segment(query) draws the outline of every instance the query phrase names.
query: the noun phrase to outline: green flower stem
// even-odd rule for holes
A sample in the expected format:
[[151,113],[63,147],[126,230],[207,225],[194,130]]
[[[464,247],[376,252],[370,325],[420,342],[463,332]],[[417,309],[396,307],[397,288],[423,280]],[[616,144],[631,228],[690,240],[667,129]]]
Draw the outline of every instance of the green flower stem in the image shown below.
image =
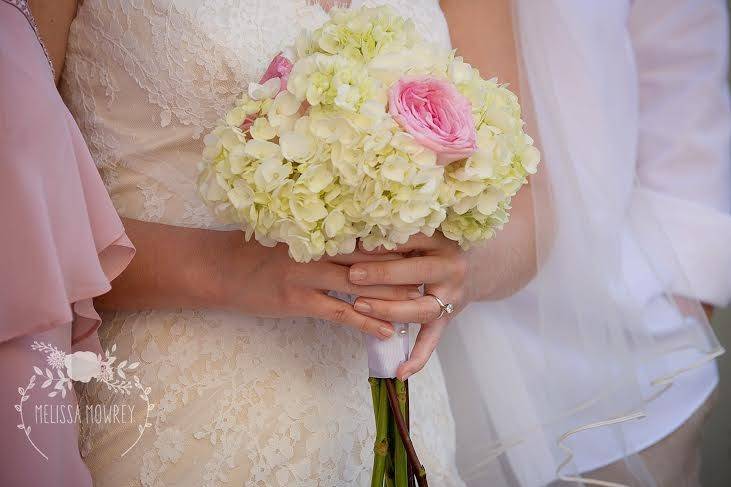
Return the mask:
[[372,398],[372,404],[374,412],[374,418],[376,422],[378,417],[379,392],[380,394],[379,387],[379,379],[373,377],[369,377],[369,382],[371,390]]
[[[394,451],[394,461],[395,481],[396,487],[408,487],[409,479],[408,470],[408,458],[404,444],[400,436],[396,432]],[[397,379],[394,380],[397,398],[399,403],[399,407],[402,417],[406,418],[406,391],[404,383]],[[393,430],[397,432],[396,420],[395,415],[392,415]]]
[[385,487],[396,487],[394,477],[395,474],[394,469],[394,449],[396,442],[395,437],[396,439],[397,434],[393,420],[393,416],[389,407],[389,417],[387,437],[388,437],[389,449],[386,461],[386,466]]
[[[410,406],[409,385],[408,380],[404,381],[405,399],[406,411],[405,418],[407,431],[410,433]],[[408,487],[416,487],[414,467],[412,463],[409,460],[408,465]]]
[[398,432],[405,446],[409,462],[413,464],[417,481],[419,487],[427,487],[428,484],[426,476],[426,472],[419,460],[408,432],[404,418],[399,408],[399,401],[397,397],[396,388],[391,380],[384,380],[386,387],[386,393],[388,396],[388,402],[392,410],[392,414],[395,416]]
[[386,381],[383,379],[376,379],[378,386],[378,402],[374,403],[376,419],[376,437],[374,447],[374,460],[372,476],[371,487],[383,487],[385,474],[386,460],[389,451],[388,436],[387,438],[389,415],[389,409],[388,398],[386,388]]
[[[386,460],[385,483],[384,482],[385,487],[396,487],[394,482],[394,477],[393,458],[390,453],[386,458]],[[390,443],[391,434],[389,434],[389,441]]]

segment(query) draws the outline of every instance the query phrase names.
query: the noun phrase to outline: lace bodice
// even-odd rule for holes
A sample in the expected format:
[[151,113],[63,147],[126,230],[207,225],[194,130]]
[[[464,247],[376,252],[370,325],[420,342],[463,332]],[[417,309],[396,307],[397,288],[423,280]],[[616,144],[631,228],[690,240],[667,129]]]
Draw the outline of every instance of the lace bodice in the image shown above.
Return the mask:
[[[117,208],[123,216],[178,225],[212,227],[216,222],[199,200],[194,183],[202,146],[202,135],[212,128],[250,81],[259,79],[274,55],[285,46],[290,45],[301,30],[315,28],[326,19],[322,5],[311,0],[85,0],[71,29],[62,90],[64,97],[84,132]],[[448,30],[437,0],[408,0],[372,1],[353,0],[353,6],[388,3],[404,16],[412,17],[421,33],[433,43],[449,46]]]
[[[146,486],[368,486],[374,433],[365,349],[360,334],[335,324],[304,318],[282,320],[265,319],[219,310],[174,310],[118,313],[105,317],[99,336],[104,346],[117,345],[117,356],[140,362],[138,376],[151,387],[151,401],[157,405],[140,443],[121,460],[116,445],[131,444],[137,435],[136,424],[128,428],[87,425],[82,432],[82,451],[97,486],[141,485]],[[61,92],[82,129],[119,214],[127,217],[182,226],[219,227],[195,191],[203,136],[252,80],[258,80],[273,56],[304,28],[314,28],[327,18],[322,6],[303,0],[85,0],[71,29]],[[413,408],[414,436],[435,485],[461,487],[454,460],[454,427],[438,360],[434,360],[410,382],[418,401]],[[353,0],[353,5],[389,3],[403,15],[413,17],[420,32],[434,43],[449,46],[447,26],[436,0],[391,0],[387,2]],[[83,391],[81,403],[116,403],[120,399],[90,385]]]

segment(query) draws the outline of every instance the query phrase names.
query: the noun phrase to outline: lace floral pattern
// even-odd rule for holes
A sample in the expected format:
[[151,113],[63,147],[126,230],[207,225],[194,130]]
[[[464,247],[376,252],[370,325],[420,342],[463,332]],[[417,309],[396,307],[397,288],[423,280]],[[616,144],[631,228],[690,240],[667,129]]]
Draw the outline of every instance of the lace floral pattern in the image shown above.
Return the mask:
[[[143,383],[152,385],[150,401],[158,404],[140,444],[121,459],[114,447],[138,432],[131,426],[87,425],[82,432],[81,448],[97,485],[188,486],[360,486],[369,484],[374,432],[364,344],[360,335],[330,323],[304,318],[288,320],[261,319],[213,309],[122,313],[105,317],[101,332],[102,343],[117,343],[119,354],[141,363],[138,372]],[[222,228],[201,202],[194,188],[203,132],[212,127],[250,80],[257,80],[276,51],[292,42],[301,29],[314,27],[326,19],[323,6],[304,0],[85,0],[71,29],[62,93],[82,129],[118,211],[128,217],[183,226]],[[434,360],[412,380],[413,394],[420,399],[413,415],[415,440],[435,486],[462,486],[454,462],[454,428],[438,361]],[[412,16],[421,32],[434,42],[449,45],[448,31],[436,0],[392,0],[365,4],[389,3],[404,15]],[[89,404],[119,401],[93,384],[83,391],[82,402]]]

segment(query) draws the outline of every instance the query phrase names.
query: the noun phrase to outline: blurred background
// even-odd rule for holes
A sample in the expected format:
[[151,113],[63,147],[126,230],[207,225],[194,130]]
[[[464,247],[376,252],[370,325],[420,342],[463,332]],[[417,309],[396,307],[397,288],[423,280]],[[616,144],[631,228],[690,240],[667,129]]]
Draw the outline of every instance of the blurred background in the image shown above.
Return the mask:
[[718,359],[721,381],[720,380],[718,401],[703,431],[702,464],[702,487],[731,487],[731,308],[715,311],[712,322],[721,344],[727,349],[727,353]]
[[[703,487],[731,487],[731,308],[716,310],[713,317],[712,324],[722,345],[727,349],[727,353],[718,359],[718,363],[720,374],[720,380],[718,401],[703,431],[702,456],[702,469],[701,474]],[[729,8],[731,8],[731,0],[728,0]],[[728,77],[731,83],[731,71]]]

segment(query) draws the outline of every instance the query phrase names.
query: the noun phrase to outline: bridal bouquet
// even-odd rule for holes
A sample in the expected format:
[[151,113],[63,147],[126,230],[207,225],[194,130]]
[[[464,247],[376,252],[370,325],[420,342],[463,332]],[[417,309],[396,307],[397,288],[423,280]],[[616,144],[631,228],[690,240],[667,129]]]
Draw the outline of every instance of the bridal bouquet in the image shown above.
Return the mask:
[[[517,97],[498,81],[483,79],[478,71],[453,52],[429,44],[416,33],[413,23],[399,16],[389,7],[331,10],[330,19],[318,29],[301,34],[294,45],[276,56],[259,83],[251,83],[219,125],[206,137],[199,191],[220,219],[240,224],[248,241],[252,236],[263,245],[287,244],[291,258],[299,262],[355,251],[358,238],[368,250],[381,246],[392,250],[419,232],[431,236],[436,230],[465,247],[488,240],[508,221],[510,201],[537,166],[540,155],[525,132]],[[373,485],[407,485],[407,468],[415,468],[418,479],[424,479],[406,432],[407,407],[405,385],[392,379],[397,364],[369,364],[377,428]],[[368,340],[369,361],[396,354],[404,361],[403,337],[392,337],[393,343]]]

